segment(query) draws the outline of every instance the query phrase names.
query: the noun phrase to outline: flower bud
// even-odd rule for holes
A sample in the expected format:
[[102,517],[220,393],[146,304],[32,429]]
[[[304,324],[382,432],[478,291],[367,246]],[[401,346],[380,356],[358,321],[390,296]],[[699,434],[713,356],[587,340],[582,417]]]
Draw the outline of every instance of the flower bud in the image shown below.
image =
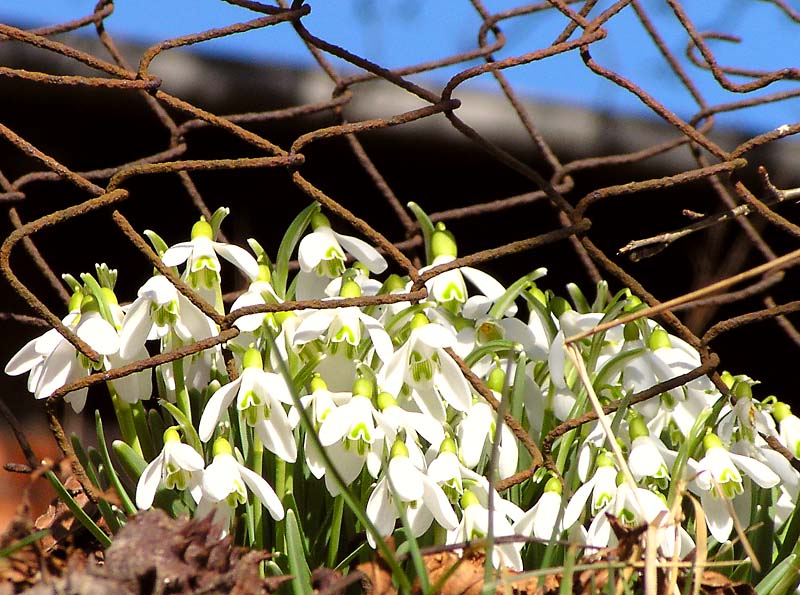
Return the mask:
[[443,223],[438,223],[436,229],[432,235],[431,242],[431,251],[434,259],[441,256],[457,257],[457,248],[455,240],[451,232],[445,229]]

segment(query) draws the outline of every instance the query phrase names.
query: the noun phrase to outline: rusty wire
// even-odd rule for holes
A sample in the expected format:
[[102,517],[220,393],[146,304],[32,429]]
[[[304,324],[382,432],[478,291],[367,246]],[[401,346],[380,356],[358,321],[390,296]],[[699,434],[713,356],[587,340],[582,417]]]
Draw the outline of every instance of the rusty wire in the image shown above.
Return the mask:
[[[800,228],[776,210],[797,191],[775,188],[764,165],[748,160],[755,151],[800,131],[800,122],[738,140],[728,148],[715,135],[715,115],[789,100],[800,95],[800,88],[770,92],[768,86],[777,81],[798,83],[797,67],[765,71],[720,64],[714,54],[715,40],[739,41],[724,32],[700,32],[678,0],[667,0],[676,24],[687,33],[686,55],[669,48],[662,35],[662,22],[638,0],[620,0],[602,11],[595,10],[596,1],[546,0],[492,13],[481,0],[468,0],[480,20],[474,48],[421,63],[389,69],[318,37],[303,24],[312,7],[303,0],[268,5],[247,0],[225,0],[242,8],[242,22],[154,43],[135,65],[128,64],[103,22],[114,12],[113,0],[100,0],[92,13],[70,22],[28,30],[0,23],[0,43],[24,44],[68,59],[93,74],[52,74],[0,65],[0,79],[26,80],[45,94],[49,87],[67,85],[140,97],[169,138],[153,143],[151,152],[126,163],[81,172],[74,171],[0,121],[0,136],[30,160],[29,170],[12,180],[5,176],[0,162],[0,203],[5,203],[13,231],[0,248],[0,268],[13,289],[39,317],[20,312],[0,312],[0,320],[49,325],[56,329],[90,359],[99,356],[64,325],[54,311],[19,279],[20,267],[35,268],[65,303],[70,296],[37,246],[35,233],[47,228],[57,228],[92,211],[103,212],[138,251],[220,326],[219,336],[109,372],[99,372],[63,388],[48,399],[47,410],[57,441],[71,459],[90,496],[96,497],[62,428],[55,406],[68,392],[116,378],[223,343],[238,333],[232,323],[237,317],[257,312],[332,306],[331,302],[298,302],[246,308],[223,317],[168,270],[122,214],[123,203],[138,200],[132,182],[155,174],[175,176],[199,214],[209,217],[212,211],[193,178],[194,172],[229,172],[246,168],[285,169],[298,190],[375,243],[414,284],[409,294],[360,298],[336,304],[366,305],[424,298],[426,279],[456,267],[483,263],[566,240],[590,279],[609,278],[618,285],[630,287],[672,331],[700,350],[704,366],[635,397],[648,398],[709,372],[722,389],[716,370],[720,360],[708,345],[717,336],[751,324],[771,324],[798,348],[800,335],[787,316],[798,309],[798,302],[775,297],[789,276],[768,266],[774,260],[784,268],[797,264],[797,259],[779,260],[788,250],[770,244],[776,230],[796,244]],[[403,205],[410,198],[399,196],[361,141],[364,132],[402,127],[422,119],[443,117],[470,143],[485,150],[488,158],[527,179],[527,191],[431,213],[432,221],[452,222],[524,208],[534,202],[549,202],[558,227],[534,229],[532,236],[518,241],[496,236],[493,246],[419,274],[420,230]],[[700,329],[690,329],[628,270],[626,261],[596,244],[594,235],[609,223],[593,213],[616,200],[689,185],[702,187],[724,213],[702,223],[692,222],[692,230],[705,233],[724,220],[735,220],[765,273],[750,286],[726,293],[700,293],[704,307],[739,306]],[[227,115],[214,114],[164,90],[162,80],[150,72],[150,64],[161,54],[230,35],[291,26],[333,88],[330,99],[275,109]],[[666,140],[623,153],[585,156],[567,161],[557,154],[506,76],[507,71],[568,52],[575,52],[591,72],[638,98],[673,134]],[[608,37],[610,24],[622,13],[633,13],[670,68],[672,84],[687,91],[696,105],[696,114],[684,119],[632,80],[594,59],[591,46]],[[386,238],[358,205],[347,207],[305,176],[306,150],[315,143],[341,137],[402,228],[403,237]],[[544,166],[533,165],[494,143],[459,117],[459,85],[479,75],[493,76]],[[344,109],[376,78],[419,98],[425,106],[384,117],[350,122]],[[551,12],[563,15],[563,28],[553,41],[509,57],[494,57],[508,45],[505,21]],[[646,164],[655,157],[681,152],[692,154],[694,165],[677,172],[585,189],[591,172]],[[212,128],[243,142],[256,156],[209,159],[186,158],[195,131]],[[74,203],[25,223],[17,208],[30,200],[29,187],[56,183],[73,187]],[[249,124],[284,121],[322,113],[329,118],[325,126],[300,134],[287,144],[255,131]],[[689,69],[693,65],[710,74],[721,88],[742,94],[741,101],[711,104],[699,89]],[[521,428],[512,427],[537,464],[549,462],[549,448],[559,435],[595,418],[591,413],[553,429],[539,452]],[[110,60],[54,39],[57,34],[93,29]],[[413,81],[408,77],[446,67],[464,67],[438,89]],[[660,237],[637,238],[645,248],[633,255],[642,259],[670,245]],[[784,18],[799,23],[798,14],[780,0],[771,0]],[[491,396],[483,385],[453,353],[478,393]],[[760,165],[760,179],[746,182],[738,173]],[[330,56],[359,69],[357,74],[339,72]],[[732,278],[750,266],[738,261],[724,270]],[[529,469],[502,484],[505,488],[531,475]],[[706,270],[703,287],[720,280]],[[681,309],[693,305],[672,296]],[[28,257],[15,253],[20,244]]]

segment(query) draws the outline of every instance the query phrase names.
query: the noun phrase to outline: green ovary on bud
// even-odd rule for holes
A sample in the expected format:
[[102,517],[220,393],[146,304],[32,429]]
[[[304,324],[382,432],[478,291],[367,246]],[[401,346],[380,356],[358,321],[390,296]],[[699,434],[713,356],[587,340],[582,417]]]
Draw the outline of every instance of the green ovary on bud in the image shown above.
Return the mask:
[[724,448],[721,440],[715,433],[709,432],[703,439],[703,445],[706,452],[712,448]]
[[477,496],[470,490],[465,490],[460,500],[460,504],[462,509],[463,510],[473,505],[480,505],[480,502]]
[[630,296],[627,301],[626,305],[623,307],[623,311],[628,312],[633,310],[643,303],[642,302],[641,299],[636,296]]
[[638,339],[640,335],[638,326],[633,322],[631,322],[624,325],[624,330],[623,332],[625,341],[634,341]]
[[175,426],[171,426],[164,431],[163,436],[163,440],[164,444],[171,442],[181,442],[180,434]]
[[612,458],[604,451],[599,453],[598,454],[596,460],[596,467],[610,466],[614,467],[614,462]]
[[269,267],[265,264],[258,264],[258,274],[257,281],[268,283],[272,282],[271,281],[271,272]]
[[436,224],[436,229],[432,235],[431,242],[431,252],[434,259],[441,256],[457,257],[457,246],[453,234],[447,230],[443,224],[440,222]]
[[549,492],[558,494],[562,494],[562,485],[560,480],[556,477],[551,477],[546,483],[544,488],[544,492]]
[[224,454],[232,455],[233,451],[231,445],[224,437],[219,437],[214,440],[212,451],[213,456]]
[[192,240],[196,239],[200,237],[204,237],[210,240],[213,240],[213,230],[211,226],[205,219],[202,215],[200,220],[193,225],[191,232],[191,238]]
[[274,313],[274,318],[278,325],[282,326],[285,321],[296,316],[294,312],[286,310],[288,311],[279,311]]
[[395,291],[402,291],[405,289],[406,283],[398,274],[392,273],[387,278],[383,285],[383,291],[386,293],[391,293]]
[[311,227],[315,230],[321,227],[326,227],[330,228],[330,221],[327,216],[320,212],[317,212],[312,215],[311,220]]
[[487,386],[489,389],[499,393],[502,393],[504,387],[506,376],[505,372],[501,369],[495,366],[491,371],[487,380]]
[[371,399],[374,393],[373,384],[371,381],[364,377],[360,377],[355,380],[352,392],[353,396],[362,396]]
[[631,409],[631,413],[629,415],[629,434],[631,441],[635,440],[637,438],[651,435],[642,417],[635,410]]
[[258,350],[251,348],[246,351],[243,357],[243,368],[252,368],[263,369],[263,361],[260,353]]
[[325,381],[321,377],[319,374],[315,374],[311,381],[310,386],[312,394],[313,393],[319,390],[327,390],[327,385]]
[[737,398],[745,398],[752,399],[752,389],[749,383],[742,381],[736,381],[733,386],[732,393]]
[[455,440],[449,435],[447,435],[442,442],[439,448],[439,452],[442,453],[448,452],[450,453],[457,454],[457,446]]
[[403,441],[398,439],[393,444],[390,451],[390,459],[396,457],[408,457],[409,453],[408,449]]
[[648,345],[649,345],[650,349],[655,350],[666,347],[671,347],[671,344],[668,333],[663,329],[654,329],[651,334]]
[[342,284],[339,295],[344,298],[354,298],[361,297],[362,293],[361,288],[355,281],[349,280]]
[[390,407],[397,406],[397,401],[393,395],[385,391],[383,391],[378,395],[377,400],[377,405],[380,411],[384,411]]
[[778,401],[773,406],[772,410],[772,414],[775,420],[779,423],[788,417],[792,415],[791,408],[788,404]]
[[422,312],[415,314],[409,324],[409,328],[413,331],[414,329],[419,328],[426,325],[430,322],[426,315]]

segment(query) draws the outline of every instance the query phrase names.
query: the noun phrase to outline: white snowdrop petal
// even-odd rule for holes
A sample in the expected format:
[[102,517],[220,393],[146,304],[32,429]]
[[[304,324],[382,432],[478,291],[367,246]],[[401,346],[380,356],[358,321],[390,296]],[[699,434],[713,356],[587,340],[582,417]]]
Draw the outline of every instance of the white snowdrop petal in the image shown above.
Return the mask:
[[468,411],[472,402],[470,386],[460,369],[456,363],[449,354],[443,353],[440,356],[441,373],[434,375],[434,384],[444,400],[455,409],[459,411]]
[[170,459],[183,469],[190,471],[201,471],[205,466],[205,462],[202,455],[195,450],[191,445],[178,442],[168,442],[164,448],[165,452],[169,448],[168,452]]
[[4,370],[6,374],[13,376],[19,375],[30,371],[35,365],[43,360],[43,356],[36,352],[36,343],[42,337],[38,337],[31,340],[11,358],[6,365]]
[[148,336],[153,325],[150,315],[151,301],[145,298],[138,297],[131,305],[125,317],[120,333],[120,348],[119,353],[122,358],[129,361],[134,355],[144,344]]
[[714,497],[708,492],[701,493],[701,503],[706,519],[707,525],[713,537],[720,543],[724,543],[728,540],[733,529],[733,520],[727,508],[727,504],[722,498]]
[[293,340],[294,344],[303,344],[309,341],[316,339],[328,330],[336,315],[336,312],[333,308],[328,310],[318,310],[303,318],[295,332]]
[[453,331],[437,323],[431,323],[415,329],[409,339],[409,344],[418,341],[431,348],[438,349],[455,346],[457,339]]
[[423,474],[421,474],[422,483],[424,490],[424,503],[430,510],[437,522],[443,527],[448,530],[454,530],[458,525],[458,519],[447,497],[441,487],[431,479]]
[[423,473],[413,465],[409,457],[401,456],[396,456],[389,461],[387,473],[390,483],[390,488],[396,493],[397,497],[406,502],[418,500],[422,498],[424,491],[422,480]]
[[76,329],[76,334],[100,354],[105,355],[113,354],[119,352],[120,341],[118,333],[111,324],[102,318],[98,315],[83,318]]
[[258,277],[259,273],[257,260],[251,254],[241,247],[234,245],[217,242],[213,242],[213,247],[214,251],[226,260],[237,267],[249,277],[250,281],[255,281]]
[[325,254],[331,247],[335,247],[335,243],[330,235],[318,230],[304,236],[301,240],[298,246],[298,260],[302,271],[307,272],[313,271],[318,264],[322,261]]
[[340,234],[333,232],[334,237],[338,240],[342,247],[348,252],[358,261],[364,264],[372,273],[379,274],[385,271],[388,265],[385,259],[376,249],[366,242],[360,239],[350,236]]
[[241,476],[245,483],[267,509],[274,520],[278,521],[284,518],[284,509],[282,504],[274,490],[265,479],[246,467],[237,463]]
[[767,465],[750,457],[737,454],[731,452],[729,455],[736,465],[738,467],[746,472],[748,476],[762,488],[772,488],[780,483],[780,477]]
[[162,262],[169,267],[177,266],[187,261],[193,253],[194,247],[191,241],[178,243],[169,248],[162,256]]
[[241,381],[241,375],[240,378],[230,383],[223,386],[214,393],[207,403],[201,417],[198,429],[198,435],[203,442],[207,442],[211,438],[218,423],[222,418],[225,412],[237,394]]
[[138,481],[135,498],[137,507],[142,510],[146,510],[152,505],[157,488],[161,480],[164,456],[163,451],[157,457],[146,466]]

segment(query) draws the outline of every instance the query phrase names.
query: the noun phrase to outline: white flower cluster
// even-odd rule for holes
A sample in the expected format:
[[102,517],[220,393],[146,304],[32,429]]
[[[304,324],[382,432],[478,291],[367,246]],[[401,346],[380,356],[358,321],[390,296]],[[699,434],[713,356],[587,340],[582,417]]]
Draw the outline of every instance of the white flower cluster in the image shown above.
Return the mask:
[[[642,306],[626,289],[612,296],[601,282],[593,304],[571,286],[572,304],[535,286],[540,269],[507,288],[486,273],[467,267],[450,269],[426,281],[427,299],[364,307],[336,306],[336,300],[407,292],[412,282],[395,274],[376,280],[388,267],[380,252],[362,240],[335,232],[317,208],[307,210],[306,224],[312,228],[296,245],[300,270],[287,288],[272,284],[278,269],[252,240],[255,256],[243,248],[214,241],[214,225],[202,220],[194,226],[190,240],[168,248],[150,233],[163,261],[223,315],[220,255],[249,279],[249,287],[231,304],[229,311],[292,299],[329,301],[331,307],[248,314],[235,319],[238,336],[226,345],[234,355],[239,377],[230,378],[219,346],[163,366],[137,373],[111,383],[109,389],[118,399],[134,407],[156,394],[184,414],[165,430],[139,479],[134,500],[142,510],[151,506],[159,489],[189,493],[197,516],[211,514],[229,528],[250,490],[277,521],[284,517],[284,505],[254,459],[265,448],[280,462],[302,464],[336,498],[344,487],[360,481],[364,510],[381,537],[393,534],[401,517],[416,537],[432,528],[450,544],[487,536],[490,525],[495,537],[517,535],[551,541],[563,533],[599,548],[615,543],[607,513],[631,525],[656,523],[662,553],[683,555],[694,547],[691,534],[670,515],[671,487],[680,478],[701,498],[708,528],[719,543],[731,538],[734,512],[746,527],[751,522],[751,483],[774,491],[778,524],[794,509],[800,477],[785,457],[768,447],[764,436],[776,438],[796,456],[800,454],[800,420],[773,398],[760,403],[752,398],[750,378],[724,375],[735,405],[705,375],[630,407],[615,417],[611,438],[596,421],[566,433],[554,442],[555,469],[540,469],[521,489],[496,492],[492,486],[529,466],[532,459],[494,409],[467,380],[454,356],[466,363],[537,443],[560,423],[591,410],[586,389],[567,353],[566,339]],[[108,370],[147,357],[149,345],[165,352],[218,334],[218,326],[161,274],[145,281],[131,305],[119,307],[111,282],[73,286],[76,295],[64,323],[103,356],[100,362],[89,361],[53,329],[27,344],[6,366],[7,374],[29,373],[28,389],[39,399],[95,370]],[[589,336],[576,343],[597,395],[608,404],[696,369],[702,363],[696,349],[650,320],[641,319]],[[451,262],[458,254],[453,236],[441,225],[430,230],[430,268]],[[523,541],[504,542],[494,548],[494,563],[521,570]],[[85,407],[86,389],[66,396],[76,412]],[[319,441],[310,439],[297,404],[303,408]],[[610,439],[621,445],[625,462],[611,455]],[[621,478],[626,465],[635,483]]]

